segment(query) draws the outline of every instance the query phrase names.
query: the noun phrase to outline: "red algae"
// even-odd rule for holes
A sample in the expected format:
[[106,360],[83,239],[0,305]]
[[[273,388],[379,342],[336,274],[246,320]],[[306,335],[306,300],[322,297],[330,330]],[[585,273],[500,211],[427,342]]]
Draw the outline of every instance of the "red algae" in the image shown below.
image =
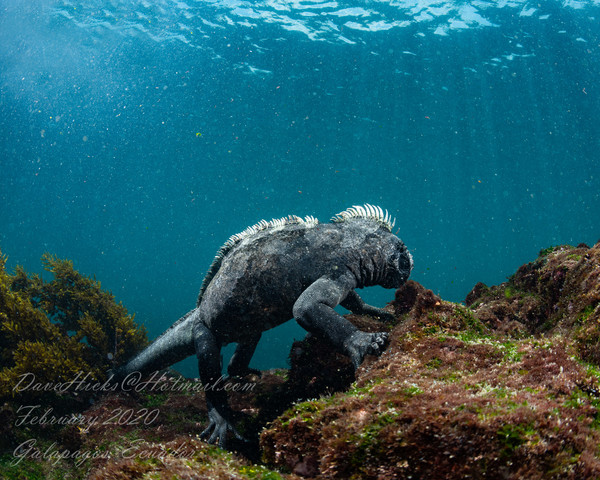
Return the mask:
[[[598,308],[600,244],[593,247],[558,247],[542,253],[539,259],[520,268],[508,282],[493,288],[478,283],[466,299],[469,307],[444,301],[412,280],[399,290],[389,307],[399,318],[399,323],[392,329],[390,347],[380,358],[365,362],[358,372],[357,381],[349,391],[292,407],[270,425],[260,436],[264,458],[270,465],[313,478],[397,479],[422,478],[487,478],[492,479],[599,478],[600,398],[597,342]],[[297,465],[311,463],[309,471]]]

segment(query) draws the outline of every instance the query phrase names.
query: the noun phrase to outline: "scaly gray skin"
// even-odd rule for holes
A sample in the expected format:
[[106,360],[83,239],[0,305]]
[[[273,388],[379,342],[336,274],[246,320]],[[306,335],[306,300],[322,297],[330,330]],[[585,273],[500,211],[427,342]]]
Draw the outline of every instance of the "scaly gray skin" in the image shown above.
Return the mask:
[[[133,372],[147,373],[163,369],[195,353],[198,359],[199,374],[202,385],[211,384],[221,377],[221,347],[230,343],[238,343],[228,367],[229,375],[241,376],[256,371],[249,369],[249,363],[262,333],[293,318],[309,332],[327,338],[337,349],[350,357],[356,369],[367,354],[380,356],[388,341],[388,333],[364,333],[333,310],[339,304],[357,314],[368,314],[387,320],[394,318],[388,312],[365,304],[353,289],[376,285],[396,289],[406,282],[412,268],[412,257],[401,240],[392,233],[388,215],[379,208],[367,205],[348,209],[334,217],[333,223],[319,224],[312,216],[303,220],[296,217],[260,223],[231,238],[220,251],[202,287],[196,308],[184,316],[147,348],[115,372],[115,379],[121,379]],[[241,438],[233,425],[225,391],[208,390],[206,394],[210,424],[202,435],[212,443],[218,440],[221,447],[225,447],[228,429]]]

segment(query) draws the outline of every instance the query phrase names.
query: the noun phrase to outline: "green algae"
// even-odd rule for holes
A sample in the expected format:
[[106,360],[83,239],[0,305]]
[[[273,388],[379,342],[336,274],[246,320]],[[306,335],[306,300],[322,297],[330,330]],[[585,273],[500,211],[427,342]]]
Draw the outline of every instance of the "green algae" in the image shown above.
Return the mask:
[[72,262],[45,253],[42,259],[43,267],[54,276],[51,281],[44,281],[40,275],[29,275],[19,266],[12,276],[5,269],[6,257],[0,256],[0,358],[2,366],[0,370],[0,399],[18,400],[24,397],[44,398],[49,403],[63,403],[69,392],[58,395],[29,388],[20,390],[17,386],[24,377],[35,378],[36,384],[53,385],[84,379],[89,382],[98,382],[105,379],[105,372],[115,363],[140,350],[147,342],[145,329],[135,323],[133,315],[129,315],[123,305],[117,302],[112,294],[103,290],[99,281],[81,274],[75,269]]

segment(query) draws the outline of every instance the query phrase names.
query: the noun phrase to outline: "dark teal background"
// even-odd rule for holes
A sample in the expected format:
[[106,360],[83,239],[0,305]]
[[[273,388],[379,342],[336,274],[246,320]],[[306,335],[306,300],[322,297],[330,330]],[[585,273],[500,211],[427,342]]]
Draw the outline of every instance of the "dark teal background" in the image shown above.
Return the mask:
[[[461,301],[476,282],[500,283],[522,263],[533,260],[541,248],[562,243],[595,243],[600,236],[600,95],[600,10],[597,2],[360,2],[120,1],[68,1],[0,0],[0,247],[12,266],[21,264],[31,271],[40,271],[40,255],[46,251],[74,260],[79,271],[96,276],[155,336],[194,305],[198,289],[216,251],[229,236],[264,218],[316,215],[322,222],[353,204],[373,203],[390,211],[415,259],[413,278],[449,300]],[[304,336],[302,330],[291,322],[265,336],[252,363],[259,368],[284,366],[292,339]],[[393,299],[393,292],[372,288],[364,297],[380,306]]]

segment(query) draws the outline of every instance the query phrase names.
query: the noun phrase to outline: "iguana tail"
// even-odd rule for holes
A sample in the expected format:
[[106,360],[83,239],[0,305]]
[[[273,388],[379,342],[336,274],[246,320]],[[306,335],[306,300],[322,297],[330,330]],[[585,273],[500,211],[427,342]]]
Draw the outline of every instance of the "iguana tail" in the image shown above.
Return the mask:
[[119,381],[134,372],[139,372],[145,374],[164,369],[194,354],[195,352],[193,337],[193,324],[197,314],[197,309],[193,309],[178,320],[152,343],[142,351],[131,359],[125,364],[111,372],[114,377],[114,380]]

